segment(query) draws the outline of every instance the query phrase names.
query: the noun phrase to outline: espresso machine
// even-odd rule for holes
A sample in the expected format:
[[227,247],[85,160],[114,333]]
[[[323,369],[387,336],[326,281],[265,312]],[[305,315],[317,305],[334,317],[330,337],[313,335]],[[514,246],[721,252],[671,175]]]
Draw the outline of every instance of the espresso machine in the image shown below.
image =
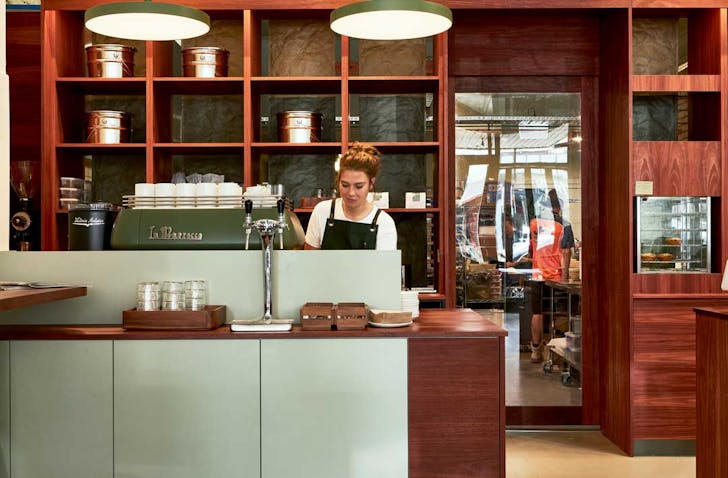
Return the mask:
[[12,189],[17,198],[11,207],[10,248],[14,250],[26,251],[39,249],[40,221],[33,204],[33,199],[38,189],[40,176],[40,163],[36,161],[24,161],[10,161],[10,177]]

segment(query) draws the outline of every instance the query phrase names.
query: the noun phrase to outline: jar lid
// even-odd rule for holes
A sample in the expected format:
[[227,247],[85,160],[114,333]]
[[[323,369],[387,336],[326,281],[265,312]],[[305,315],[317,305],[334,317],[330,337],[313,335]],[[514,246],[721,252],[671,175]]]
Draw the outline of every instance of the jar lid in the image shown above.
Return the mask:
[[186,53],[197,52],[213,52],[220,53],[229,54],[229,51],[224,48],[220,47],[213,47],[200,46],[196,47],[188,47],[181,50],[183,53],[188,52]]
[[88,50],[92,49],[109,50],[127,50],[136,51],[136,47],[126,45],[118,44],[114,44],[108,43],[110,44],[94,44],[86,45],[85,49]]
[[130,115],[123,111],[107,110],[92,110],[94,111],[89,111],[85,113],[88,116],[113,116],[122,117]]

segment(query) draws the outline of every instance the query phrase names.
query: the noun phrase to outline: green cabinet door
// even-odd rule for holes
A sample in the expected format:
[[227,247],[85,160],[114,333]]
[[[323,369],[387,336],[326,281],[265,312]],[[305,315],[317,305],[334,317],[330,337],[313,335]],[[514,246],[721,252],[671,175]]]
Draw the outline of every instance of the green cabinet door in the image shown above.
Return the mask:
[[131,340],[114,342],[114,418],[115,478],[239,478],[260,476],[259,361],[259,340]]
[[11,477],[16,478],[111,478],[113,474],[113,446],[112,341],[70,340],[66,341],[10,341],[10,357]]
[[9,366],[10,362],[9,351],[9,341],[0,341],[0,478],[8,478],[10,475],[10,398],[9,381],[10,373]]
[[408,475],[407,394],[407,339],[331,339],[294,340],[278,339],[263,340],[261,346],[261,453],[263,478],[315,477],[320,478],[404,478]]

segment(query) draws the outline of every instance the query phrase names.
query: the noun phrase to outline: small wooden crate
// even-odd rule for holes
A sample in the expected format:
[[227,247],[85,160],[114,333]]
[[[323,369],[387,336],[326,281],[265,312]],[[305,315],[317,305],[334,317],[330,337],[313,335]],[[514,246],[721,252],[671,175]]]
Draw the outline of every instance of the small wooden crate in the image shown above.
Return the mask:
[[334,324],[335,324],[337,330],[354,330],[366,328],[368,319],[368,306],[364,303],[338,303],[336,307]]
[[226,305],[207,305],[204,310],[196,311],[189,310],[177,311],[160,310],[156,311],[142,311],[135,309],[123,311],[123,329],[157,330],[209,330],[217,328],[224,324],[226,320]]
[[305,304],[301,308],[300,317],[301,326],[303,330],[331,330],[334,320],[334,303],[322,303],[310,302]]

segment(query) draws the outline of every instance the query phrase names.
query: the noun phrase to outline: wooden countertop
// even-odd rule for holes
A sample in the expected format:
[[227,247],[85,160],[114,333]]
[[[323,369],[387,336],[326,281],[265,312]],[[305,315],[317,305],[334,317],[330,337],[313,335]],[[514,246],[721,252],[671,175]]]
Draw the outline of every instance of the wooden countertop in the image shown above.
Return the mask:
[[4,311],[39,304],[77,297],[85,296],[88,293],[86,287],[63,287],[61,288],[18,289],[4,290],[0,290],[0,311]]
[[694,311],[703,315],[711,316],[720,319],[728,319],[728,307],[695,307]]
[[125,330],[119,325],[14,325],[0,326],[0,340],[45,340],[114,339],[129,340],[152,339],[253,339],[268,338],[272,339],[339,338],[379,338],[386,337],[433,338],[437,337],[450,338],[462,337],[473,338],[495,338],[507,336],[507,332],[471,309],[425,309],[420,311],[420,315],[411,326],[396,328],[382,328],[368,327],[363,330],[339,331],[304,331],[296,324],[291,332],[265,333],[231,332],[227,325],[213,330],[189,330],[171,331]]

